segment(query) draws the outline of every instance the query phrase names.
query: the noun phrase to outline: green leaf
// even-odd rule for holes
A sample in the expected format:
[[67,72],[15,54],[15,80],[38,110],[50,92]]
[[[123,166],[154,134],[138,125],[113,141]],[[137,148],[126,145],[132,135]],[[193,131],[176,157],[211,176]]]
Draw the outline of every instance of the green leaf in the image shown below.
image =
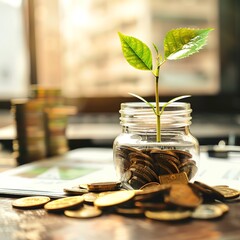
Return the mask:
[[144,102],[152,108],[155,115],[156,115],[156,111],[154,105],[149,102],[142,97],[138,95],[133,93],[128,93],[131,95],[139,99]]
[[179,96],[172,99],[163,105],[163,107],[162,107],[160,112],[159,115],[161,115],[164,111],[167,106],[172,103],[185,98],[191,97],[191,95],[182,95],[184,96]]
[[119,35],[122,47],[123,54],[128,63],[132,66],[138,69],[143,70],[152,70],[152,57],[151,52],[148,46],[144,43],[136,38],[129,36],[123,34],[119,32]]
[[153,46],[157,54],[159,53],[158,47],[153,43]]
[[214,29],[209,28],[205,29],[196,29],[184,28],[180,28],[178,29],[174,29],[169,31],[166,35],[164,41],[164,53],[165,59],[171,60],[175,60],[184,58],[196,53],[207,43],[207,39],[209,32],[213,30]]

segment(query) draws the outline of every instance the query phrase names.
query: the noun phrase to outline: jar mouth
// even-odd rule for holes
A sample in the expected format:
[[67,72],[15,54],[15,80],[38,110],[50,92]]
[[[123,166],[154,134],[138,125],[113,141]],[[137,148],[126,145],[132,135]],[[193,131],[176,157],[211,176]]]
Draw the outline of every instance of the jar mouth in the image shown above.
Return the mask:
[[[124,102],[126,103],[121,103],[121,109],[130,108],[139,109],[137,108],[144,109],[148,109],[151,107],[144,102]],[[184,102],[175,102],[168,104],[166,108],[174,110],[181,110],[191,109],[190,103]],[[160,102],[159,104],[160,108],[166,104],[166,102]],[[149,102],[154,106],[156,106],[156,103],[154,102]]]
[[[122,103],[120,113],[121,114],[120,119],[120,124],[123,126],[140,128],[150,128],[155,129],[156,123],[156,116],[153,111],[153,110],[150,106],[143,102],[129,102],[125,103]],[[185,102],[175,102],[170,104],[165,107],[164,111],[161,116],[161,126],[164,128],[171,128],[189,126],[191,123],[191,118],[192,120],[191,114],[192,110],[190,104]],[[165,102],[160,102],[160,111],[163,105],[164,106]],[[150,102],[154,107],[156,106],[155,102]]]

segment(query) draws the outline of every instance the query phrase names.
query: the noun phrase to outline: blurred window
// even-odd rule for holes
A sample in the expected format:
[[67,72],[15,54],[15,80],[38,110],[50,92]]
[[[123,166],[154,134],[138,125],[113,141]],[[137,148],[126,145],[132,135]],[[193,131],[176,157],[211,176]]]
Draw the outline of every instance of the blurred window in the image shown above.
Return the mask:
[[23,8],[21,0],[0,0],[0,100],[8,100],[12,98],[19,97],[26,97],[28,92],[27,90],[29,85],[29,62],[27,44],[27,39],[24,19],[23,14]]
[[214,95],[220,90],[219,69],[219,31],[218,0],[113,0],[54,0],[48,1],[34,0],[34,19],[35,29],[37,74],[38,84],[61,87],[65,96],[70,97],[105,97],[126,96],[128,92],[133,92],[139,95],[146,96],[154,95],[154,81],[151,73],[137,70],[131,67],[125,60],[123,56],[117,32],[135,36],[145,42],[152,48],[152,42],[162,48],[163,38],[167,31],[173,28],[184,27],[206,28],[210,27],[216,29],[210,34],[208,45],[200,53],[183,60],[169,62],[162,67],[160,75],[160,95],[167,95],[193,94],[198,95]]

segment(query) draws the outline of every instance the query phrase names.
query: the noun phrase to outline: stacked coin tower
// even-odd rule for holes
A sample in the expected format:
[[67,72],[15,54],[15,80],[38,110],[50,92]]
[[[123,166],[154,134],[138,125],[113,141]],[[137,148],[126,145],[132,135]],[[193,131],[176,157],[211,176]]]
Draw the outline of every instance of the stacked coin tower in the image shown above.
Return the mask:
[[12,111],[15,117],[16,129],[17,138],[13,142],[14,155],[17,160],[18,164],[28,163],[45,157],[46,155],[46,147],[45,140],[46,136],[44,122],[43,102],[36,99],[30,101],[26,99],[17,99],[12,101]]
[[66,112],[67,108],[64,104],[63,98],[59,89],[51,88],[36,87],[32,87],[31,96],[33,99],[37,99],[44,102],[44,107],[43,111],[44,113],[45,135],[46,133],[45,139],[46,149],[48,157],[65,153],[68,149],[68,143],[65,134],[67,123],[67,116]]
[[33,86],[30,93],[30,98],[26,99],[16,99],[12,101],[12,110],[15,118],[17,137],[13,144],[14,152],[19,165],[48,157],[65,153],[68,149],[68,142],[65,134],[67,123],[68,114],[74,113],[74,109],[65,105],[59,89],[37,87]]

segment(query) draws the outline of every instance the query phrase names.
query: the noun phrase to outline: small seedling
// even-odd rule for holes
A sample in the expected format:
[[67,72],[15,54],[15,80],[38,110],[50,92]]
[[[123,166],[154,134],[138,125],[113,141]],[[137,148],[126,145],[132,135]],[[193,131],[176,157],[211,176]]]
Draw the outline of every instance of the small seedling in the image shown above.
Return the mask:
[[159,102],[159,75],[161,66],[168,60],[175,60],[182,59],[188,57],[193,54],[197,53],[207,43],[207,39],[209,32],[214,30],[210,28],[202,29],[180,28],[168,31],[164,39],[164,55],[160,54],[157,46],[153,44],[155,50],[156,56],[155,66],[153,66],[152,59],[152,53],[149,47],[144,43],[140,40],[134,37],[125,35],[119,32],[119,35],[121,43],[123,54],[128,63],[135,68],[141,70],[146,70],[151,71],[155,78],[155,105],[149,102],[140,96],[135,94],[131,93],[131,95],[136,97],[150,106],[156,116],[156,126],[157,132],[156,137],[156,141],[159,142],[161,141],[161,116],[166,106],[174,102],[179,100],[190,96],[191,95],[180,96],[172,99],[168,102],[164,104],[160,111]]

